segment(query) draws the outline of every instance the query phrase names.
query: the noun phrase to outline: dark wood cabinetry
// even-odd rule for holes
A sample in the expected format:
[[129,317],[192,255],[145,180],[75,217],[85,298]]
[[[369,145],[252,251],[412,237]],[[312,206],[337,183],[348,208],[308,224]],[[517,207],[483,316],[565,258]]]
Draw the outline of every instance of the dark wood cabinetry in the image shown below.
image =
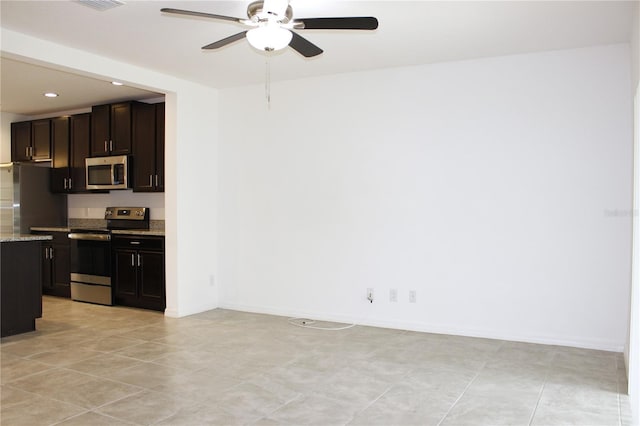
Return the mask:
[[12,152],[12,161],[17,162],[40,161],[45,161],[51,159],[51,121],[48,119],[41,120],[11,123],[11,130]]
[[134,157],[134,191],[143,192],[164,192],[164,103],[160,104],[136,104],[133,109],[133,142],[132,149]]
[[11,124],[12,157],[13,162],[30,161],[31,133],[31,122],[16,122]]
[[66,232],[33,232],[37,234],[48,234],[53,236],[53,240],[47,241],[43,241],[41,245],[42,273],[42,290],[43,294],[70,298],[70,245]]
[[11,123],[12,161],[23,162],[51,160],[51,191],[58,193],[107,192],[86,190],[85,158],[95,156],[120,155],[131,155],[129,175],[133,183],[133,190],[139,192],[164,192],[165,140],[165,103],[151,104],[131,101],[115,104],[92,106],[92,112],[48,119]]
[[165,164],[165,102],[155,104],[156,120],[156,137],[155,141],[156,155],[156,173],[159,178],[155,189],[160,192],[164,192]]
[[113,254],[113,281],[115,293],[115,304],[161,311],[165,309],[165,273],[164,250],[164,237],[146,236],[114,235],[112,240]]
[[91,148],[90,152],[91,156],[124,155],[131,153],[132,131],[132,114],[133,106],[137,102],[124,102],[122,103],[94,106],[91,113],[92,119],[91,142]]
[[71,116],[70,121],[70,150],[71,154],[70,161],[70,187],[72,192],[87,192],[86,185],[85,159],[90,156],[91,122],[91,113],[84,113]]
[[69,191],[70,183],[70,120],[68,116],[51,119],[52,139],[52,152],[51,191],[57,193]]
[[91,113],[85,113],[66,117],[51,119],[52,137],[52,173],[51,186],[52,192],[76,193],[81,192],[86,192],[85,160],[89,155],[91,120]]
[[35,318],[42,317],[42,302],[40,282],[41,278],[41,268],[39,254],[41,245],[40,241],[20,241],[18,242],[2,242],[0,252],[0,319],[1,331],[0,336],[3,337],[35,330]]

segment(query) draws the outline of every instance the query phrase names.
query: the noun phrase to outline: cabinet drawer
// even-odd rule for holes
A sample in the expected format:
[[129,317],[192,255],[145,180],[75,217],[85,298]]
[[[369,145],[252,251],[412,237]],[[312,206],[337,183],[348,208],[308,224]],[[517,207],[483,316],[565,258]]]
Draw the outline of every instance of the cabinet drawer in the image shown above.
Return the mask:
[[136,250],[140,249],[149,250],[164,251],[164,237],[152,237],[130,236],[123,236],[119,235],[112,237],[112,247],[115,249],[123,249],[123,248]]

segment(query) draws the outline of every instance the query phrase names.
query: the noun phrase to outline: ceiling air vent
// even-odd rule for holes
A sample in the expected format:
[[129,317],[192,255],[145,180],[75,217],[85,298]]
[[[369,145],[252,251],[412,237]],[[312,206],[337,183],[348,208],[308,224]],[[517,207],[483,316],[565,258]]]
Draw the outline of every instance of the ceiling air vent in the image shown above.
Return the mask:
[[104,11],[118,6],[125,5],[124,1],[116,0],[75,0],[76,2],[96,10],[100,11]]

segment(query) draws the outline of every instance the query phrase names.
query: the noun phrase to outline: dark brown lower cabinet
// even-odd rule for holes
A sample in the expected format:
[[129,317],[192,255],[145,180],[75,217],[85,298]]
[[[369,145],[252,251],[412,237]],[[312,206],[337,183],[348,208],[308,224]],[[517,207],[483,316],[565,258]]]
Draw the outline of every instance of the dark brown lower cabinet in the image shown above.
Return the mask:
[[27,332],[35,330],[35,319],[42,316],[41,276],[40,251],[41,241],[11,241],[0,243],[0,313],[1,337]]
[[144,237],[124,235],[114,235],[112,239],[113,257],[112,277],[115,294],[115,304],[162,311],[166,308],[165,286],[164,237]]
[[42,242],[41,252],[42,266],[42,290],[43,294],[62,297],[70,298],[70,246],[67,234],[66,232],[38,232],[42,234],[48,234],[53,236],[53,240]]

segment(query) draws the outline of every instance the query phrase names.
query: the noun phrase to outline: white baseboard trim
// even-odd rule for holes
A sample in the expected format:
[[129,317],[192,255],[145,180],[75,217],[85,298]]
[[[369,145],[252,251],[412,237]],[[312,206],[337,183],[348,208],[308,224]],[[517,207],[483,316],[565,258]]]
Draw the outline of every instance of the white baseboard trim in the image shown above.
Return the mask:
[[322,312],[303,312],[295,310],[264,306],[257,306],[223,302],[218,305],[224,309],[289,317],[298,317],[349,324],[354,323],[360,325],[430,333],[482,338],[520,342],[581,348],[615,352],[622,352],[625,345],[612,341],[575,338],[565,338],[554,336],[532,336],[504,333],[494,330],[477,329],[473,328],[463,328],[438,324],[431,324],[419,322],[412,322],[370,318],[355,318],[351,316]]
[[167,317],[175,318],[179,318],[200,313],[212,310],[218,308],[218,304],[208,304],[202,305],[186,310],[180,310],[172,308],[166,308],[163,314]]

